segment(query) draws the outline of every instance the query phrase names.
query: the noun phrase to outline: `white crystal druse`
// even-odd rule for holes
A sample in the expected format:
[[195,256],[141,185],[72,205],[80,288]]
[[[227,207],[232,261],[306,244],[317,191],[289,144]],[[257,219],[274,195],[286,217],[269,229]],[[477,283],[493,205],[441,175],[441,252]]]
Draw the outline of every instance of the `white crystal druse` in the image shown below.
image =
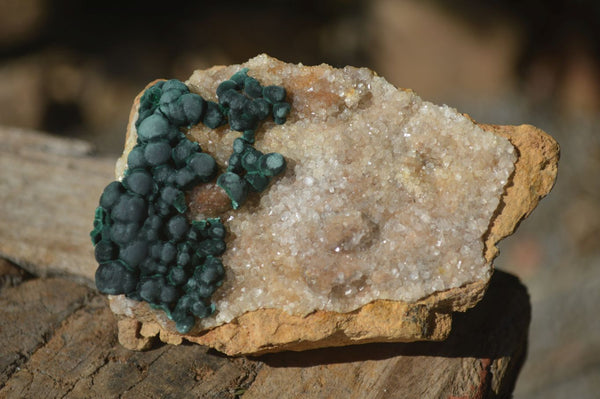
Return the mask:
[[[257,148],[264,152],[278,152],[285,155],[289,169],[254,202],[222,216],[231,233],[223,261],[227,270],[224,286],[215,293],[216,314],[199,322],[205,327],[223,324],[246,312],[263,308],[282,309],[292,314],[303,315],[318,310],[349,312],[377,299],[414,301],[438,291],[446,290],[489,277],[492,265],[484,258],[484,237],[514,167],[516,156],[508,140],[485,131],[454,109],[425,102],[412,92],[397,89],[367,69],[346,68],[336,69],[320,67],[317,75],[311,68],[282,63],[261,55],[243,65],[262,83],[286,86],[292,106],[287,123],[280,125],[265,123],[258,135]],[[225,164],[235,133],[211,132],[200,127],[193,133],[204,150],[213,154],[221,165]],[[199,94],[209,96],[219,82],[240,68],[234,66],[208,73],[195,73],[188,83]]]

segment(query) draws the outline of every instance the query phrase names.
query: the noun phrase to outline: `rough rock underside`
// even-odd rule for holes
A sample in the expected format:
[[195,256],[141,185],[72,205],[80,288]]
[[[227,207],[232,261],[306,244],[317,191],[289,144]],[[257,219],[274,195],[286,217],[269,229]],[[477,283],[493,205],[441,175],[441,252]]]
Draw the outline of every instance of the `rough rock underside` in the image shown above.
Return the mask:
[[[111,297],[112,311],[123,316],[119,325],[121,343],[132,348],[144,348],[157,333],[164,342],[179,343],[183,338],[214,347],[229,354],[254,353],[378,341],[444,340],[450,329],[450,313],[474,306],[482,295],[491,274],[496,242],[513,231],[516,225],[551,188],[555,177],[558,147],[548,135],[530,126],[506,131],[483,128],[453,109],[423,101],[410,90],[399,90],[367,69],[293,66],[261,54],[243,64],[195,72],[186,83],[192,92],[214,101],[216,86],[243,67],[263,85],[280,85],[286,89],[291,108],[285,125],[266,120],[256,132],[256,148],[264,153],[279,152],[286,158],[288,169],[262,193],[249,198],[244,207],[219,214],[229,233],[223,260],[226,271],[224,283],[212,296],[217,310],[212,316],[198,320],[194,329],[185,336],[176,333],[172,322],[162,313],[123,296]],[[187,133],[225,169],[234,139],[241,135],[225,126],[213,130],[199,123]],[[126,156],[135,143],[136,102],[132,113],[124,155],[117,164],[117,177],[124,175]],[[195,197],[188,195],[190,218],[201,219],[207,216],[193,204]],[[526,170],[519,170],[519,162],[529,161]],[[506,221],[501,217],[506,211],[511,215]]]

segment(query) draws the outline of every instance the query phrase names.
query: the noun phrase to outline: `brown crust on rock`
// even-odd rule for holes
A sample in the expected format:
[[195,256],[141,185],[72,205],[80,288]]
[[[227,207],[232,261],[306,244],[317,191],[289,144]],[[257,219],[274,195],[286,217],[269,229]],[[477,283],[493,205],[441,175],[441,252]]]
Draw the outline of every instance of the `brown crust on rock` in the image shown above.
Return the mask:
[[[230,322],[196,334],[183,335],[176,332],[174,323],[167,320],[165,329],[157,320],[156,312],[143,302],[128,303],[124,296],[110,296],[112,310],[123,320],[131,320],[132,315],[136,321],[119,322],[119,339],[124,346],[133,349],[146,349],[148,340],[158,335],[162,342],[178,345],[184,340],[212,347],[229,355],[261,354],[286,350],[305,350],[317,348],[374,342],[408,342],[426,340],[433,341],[444,340],[451,331],[452,312],[464,311],[476,305],[483,296],[489,281],[477,281],[457,288],[435,293],[418,301],[409,303],[400,301],[376,300],[352,312],[342,313],[326,311],[316,311],[304,316],[295,316],[276,309],[261,309],[243,314]],[[486,260],[491,261],[498,253],[496,245],[501,239],[513,233],[519,223],[531,213],[541,198],[549,193],[556,178],[559,155],[559,147],[554,139],[541,130],[530,125],[506,126],[479,124],[480,128],[508,139],[516,149],[518,157],[514,172],[506,186],[505,192],[484,239],[485,243],[484,252]],[[132,135],[141,93],[136,98],[131,113],[124,153],[117,163],[116,174],[119,179],[125,168],[126,156],[135,144],[135,134]]]
[[506,187],[506,192],[491,224],[489,232],[485,241],[486,252],[485,253],[486,259],[491,260],[497,255],[498,251],[495,245],[502,239],[513,233],[521,220],[529,216],[540,200],[550,192],[556,180],[560,151],[558,143],[550,136],[540,129],[530,125],[510,126],[478,124],[483,129],[506,138],[511,142],[517,151],[518,157],[513,174]]

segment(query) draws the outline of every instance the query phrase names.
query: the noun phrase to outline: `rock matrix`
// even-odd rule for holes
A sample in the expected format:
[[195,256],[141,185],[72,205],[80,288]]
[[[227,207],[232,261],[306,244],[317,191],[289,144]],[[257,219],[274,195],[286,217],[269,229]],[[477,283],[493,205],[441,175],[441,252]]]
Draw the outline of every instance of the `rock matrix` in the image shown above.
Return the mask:
[[[365,68],[334,69],[326,65],[310,67],[285,63],[261,54],[245,63],[195,72],[186,83],[190,92],[215,102],[217,87],[241,70],[263,85],[284,87],[290,107],[285,123],[268,118],[253,132],[254,148],[264,154],[279,153],[288,166],[265,191],[249,197],[240,209],[202,205],[215,202],[211,189],[192,190],[186,197],[188,219],[201,220],[217,211],[227,231],[225,252],[221,256],[225,274],[223,282],[211,297],[217,311],[199,320],[187,334],[178,333],[172,321],[146,304],[119,295],[111,297],[111,307],[120,317],[120,341],[129,348],[146,348],[153,337],[176,344],[185,340],[205,344],[232,355],[333,346],[379,341],[443,340],[450,332],[452,312],[463,311],[475,305],[482,296],[491,275],[496,243],[514,230],[519,221],[528,215],[555,182],[559,146],[549,136],[532,126],[504,127],[479,125],[452,108],[423,101],[413,91],[398,89]],[[214,159],[221,170],[231,164],[231,149],[240,134],[229,125],[212,127],[197,123],[185,133]],[[127,156],[135,145],[138,133],[135,126],[140,100],[134,103],[123,157],[117,163],[118,178],[127,170]]]

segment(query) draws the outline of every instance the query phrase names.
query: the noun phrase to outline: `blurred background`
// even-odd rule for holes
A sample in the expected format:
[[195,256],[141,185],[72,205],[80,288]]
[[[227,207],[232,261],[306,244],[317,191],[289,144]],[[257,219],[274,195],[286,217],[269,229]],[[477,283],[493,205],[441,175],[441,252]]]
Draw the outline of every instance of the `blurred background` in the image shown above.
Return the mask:
[[484,2],[475,0],[355,0],[187,1],[181,0],[153,1],[0,0],[0,125],[23,127],[91,141],[100,155],[116,157],[122,148],[127,119],[133,98],[148,82],[157,78],[186,79],[195,70],[218,64],[240,63],[262,52],[292,63],[367,66],[399,87],[413,88],[424,99],[452,106],[481,122],[500,124],[532,123],[548,132],[560,143],[562,151],[559,178],[552,193],[520,228],[517,235],[504,240],[495,266],[518,276],[530,291],[532,311],[528,357],[517,384],[515,398],[595,398],[600,389],[600,250],[600,39],[600,2],[593,0],[492,0]]

